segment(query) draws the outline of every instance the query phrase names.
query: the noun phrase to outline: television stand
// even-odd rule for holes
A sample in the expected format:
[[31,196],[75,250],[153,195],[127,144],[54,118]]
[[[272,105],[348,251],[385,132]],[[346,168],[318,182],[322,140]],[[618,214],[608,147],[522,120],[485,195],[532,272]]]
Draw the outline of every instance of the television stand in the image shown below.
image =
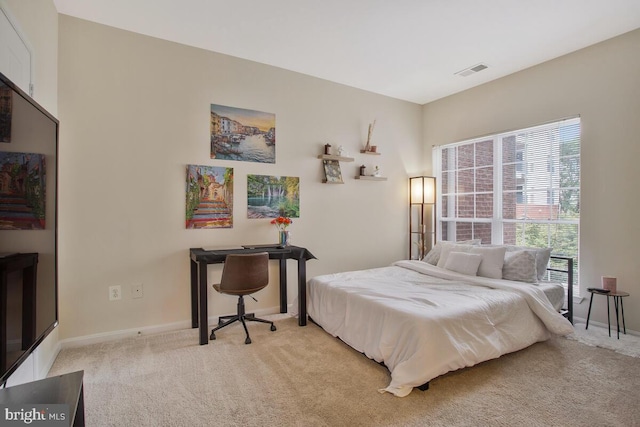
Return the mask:
[[[0,390],[0,404],[9,411],[18,411],[23,408],[26,413],[35,405],[55,405],[59,404],[68,405],[68,426],[80,427],[85,425],[84,414],[83,379],[84,370],[71,373],[19,385]],[[5,418],[4,411],[0,416],[0,426]]]

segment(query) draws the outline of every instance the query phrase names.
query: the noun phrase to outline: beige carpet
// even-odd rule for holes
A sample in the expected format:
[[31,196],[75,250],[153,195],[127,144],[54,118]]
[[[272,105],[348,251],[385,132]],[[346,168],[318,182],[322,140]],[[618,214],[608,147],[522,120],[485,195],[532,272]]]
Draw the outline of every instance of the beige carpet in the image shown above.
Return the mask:
[[377,392],[390,381],[387,370],[329,335],[312,323],[303,328],[297,326],[297,319],[279,317],[276,332],[270,332],[268,325],[250,324],[253,344],[245,346],[243,328],[238,324],[220,331],[217,340],[206,346],[198,346],[197,329],[146,336],[62,351],[50,372],[51,376],[83,369],[85,373],[85,406],[87,426],[516,426],[640,426],[640,360],[605,349],[588,346],[574,340],[555,338],[518,352],[434,379],[426,392],[415,390],[404,399]]

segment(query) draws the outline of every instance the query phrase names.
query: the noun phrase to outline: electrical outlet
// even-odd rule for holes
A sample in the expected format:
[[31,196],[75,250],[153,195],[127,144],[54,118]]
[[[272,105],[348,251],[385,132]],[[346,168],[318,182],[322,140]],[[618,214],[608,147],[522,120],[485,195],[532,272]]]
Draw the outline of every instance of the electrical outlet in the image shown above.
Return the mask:
[[120,285],[116,285],[114,286],[110,286],[109,289],[109,299],[110,301],[119,300],[121,299],[121,287]]
[[136,283],[138,284],[133,284],[131,288],[132,298],[142,298],[143,296],[143,284],[141,283]]

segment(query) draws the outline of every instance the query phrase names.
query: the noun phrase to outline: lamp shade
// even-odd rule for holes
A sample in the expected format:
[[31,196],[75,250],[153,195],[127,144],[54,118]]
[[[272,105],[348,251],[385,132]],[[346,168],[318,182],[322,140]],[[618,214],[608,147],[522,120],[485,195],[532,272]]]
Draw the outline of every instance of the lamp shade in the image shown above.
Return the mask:
[[419,176],[421,177],[414,177],[410,178],[410,203],[435,203],[435,178],[433,177]]

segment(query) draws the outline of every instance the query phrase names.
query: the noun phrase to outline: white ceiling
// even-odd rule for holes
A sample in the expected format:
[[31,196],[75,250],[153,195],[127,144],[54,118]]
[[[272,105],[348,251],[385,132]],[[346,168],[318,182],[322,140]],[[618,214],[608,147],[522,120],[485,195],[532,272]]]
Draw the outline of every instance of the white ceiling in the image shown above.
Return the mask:
[[[271,65],[396,98],[423,104],[518,71],[640,27],[640,0],[259,0],[53,0],[60,13],[143,34]],[[490,68],[467,77],[459,77],[453,73],[484,62]]]

